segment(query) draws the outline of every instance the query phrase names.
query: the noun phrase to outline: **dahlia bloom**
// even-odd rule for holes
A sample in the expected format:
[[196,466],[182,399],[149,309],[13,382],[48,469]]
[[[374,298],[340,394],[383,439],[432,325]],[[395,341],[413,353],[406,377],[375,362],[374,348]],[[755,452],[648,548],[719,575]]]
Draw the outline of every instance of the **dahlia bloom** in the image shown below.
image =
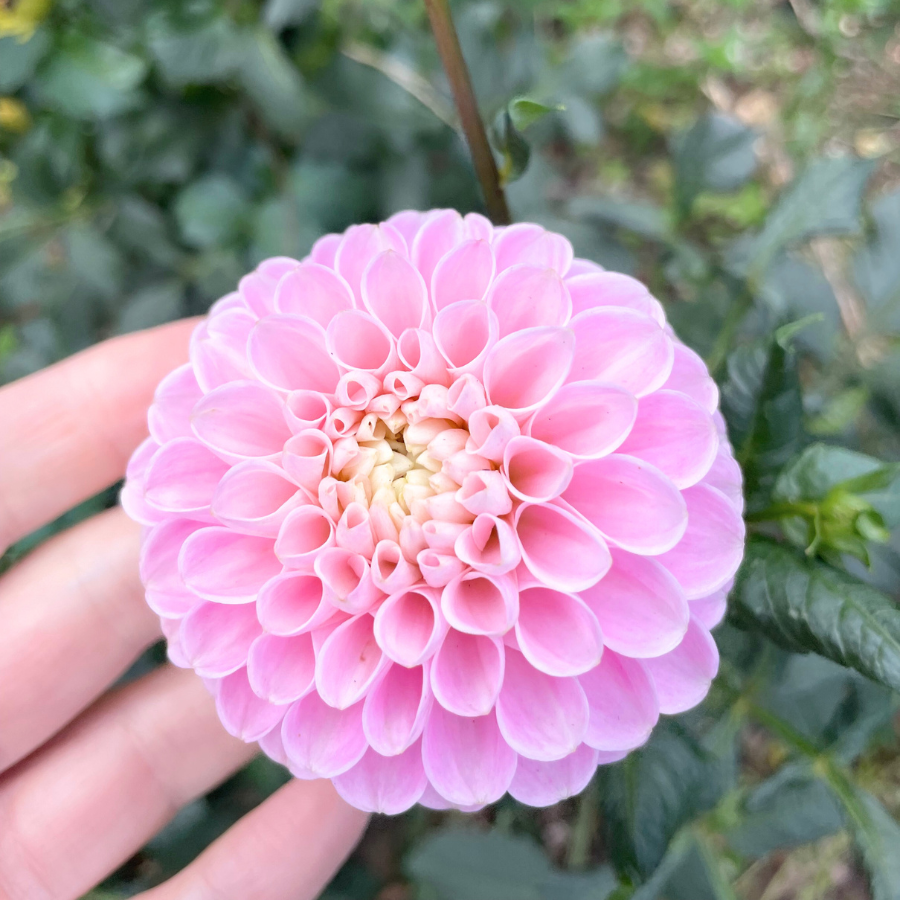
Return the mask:
[[704,698],[719,662],[710,629],[718,623],[743,549],[741,478],[717,410],[718,392],[700,358],[675,338],[658,303],[640,282],[574,257],[568,240],[531,223],[496,229],[480,215],[406,212],[320,239],[306,259],[269,258],[215,305],[193,333],[189,362],[162,380],[149,413],[150,435],[132,457],[121,503],[145,528],[140,564],[148,604],[160,615],[173,664],[195,669],[213,691],[223,725],[303,778],[329,778],[344,798],[361,809],[397,813],[417,804],[474,810],[509,793],[524,803],[542,807],[581,791],[599,765],[619,759],[646,741],[660,714],[685,711]]

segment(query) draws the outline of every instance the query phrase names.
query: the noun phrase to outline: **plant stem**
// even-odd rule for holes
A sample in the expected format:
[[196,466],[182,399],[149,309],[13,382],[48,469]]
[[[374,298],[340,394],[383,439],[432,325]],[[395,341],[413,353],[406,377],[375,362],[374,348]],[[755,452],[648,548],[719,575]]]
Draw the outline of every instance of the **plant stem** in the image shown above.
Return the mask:
[[448,0],[424,0],[438,50],[452,91],[463,131],[471,153],[475,170],[483,192],[487,212],[494,224],[505,225],[512,222],[497,168],[478,109],[470,78],[450,12]]
[[597,784],[592,782],[579,798],[576,817],[573,827],[567,857],[567,864],[570,869],[584,869],[590,860],[591,845],[597,829],[598,810],[597,805]]

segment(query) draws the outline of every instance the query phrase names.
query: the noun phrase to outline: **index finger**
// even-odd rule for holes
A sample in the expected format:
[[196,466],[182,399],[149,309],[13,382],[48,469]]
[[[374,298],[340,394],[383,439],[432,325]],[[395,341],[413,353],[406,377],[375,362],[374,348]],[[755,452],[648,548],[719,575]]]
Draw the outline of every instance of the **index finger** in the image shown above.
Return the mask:
[[187,359],[189,336],[197,320],[186,320],[111,339],[0,389],[0,537],[1,550],[122,477],[129,456],[147,433],[147,411],[156,386],[163,376]]

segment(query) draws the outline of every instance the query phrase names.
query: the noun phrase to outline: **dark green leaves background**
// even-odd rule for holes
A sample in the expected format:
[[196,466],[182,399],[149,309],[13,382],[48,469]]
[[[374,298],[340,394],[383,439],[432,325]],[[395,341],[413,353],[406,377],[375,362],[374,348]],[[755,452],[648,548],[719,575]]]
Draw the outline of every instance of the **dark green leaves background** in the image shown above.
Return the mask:
[[[600,773],[582,797],[539,812],[507,800],[473,817],[416,811],[394,820],[378,820],[325,896],[330,900],[840,900],[900,900],[900,762],[896,727],[900,678],[900,191],[900,8],[896,0],[820,0],[786,3],[637,0],[456,0],[453,12],[515,218],[536,220],[569,236],[578,253],[650,283],[682,338],[705,357],[720,386],[723,413],[746,480],[748,552],[717,635],[723,665],[706,702],[688,714],[662,722],[645,747]],[[105,337],[202,311],[260,259],[274,254],[303,255],[320,234],[409,207],[481,209],[479,194],[420,0],[56,0],[0,6],[0,116],[0,382],[13,380]],[[125,897],[164,879],[284,781],[281,769],[261,757],[225,785],[189,807],[91,897]],[[52,532],[115,502],[110,490],[18,545],[0,563],[4,569]],[[158,646],[129,673],[134,678],[163,660]]]

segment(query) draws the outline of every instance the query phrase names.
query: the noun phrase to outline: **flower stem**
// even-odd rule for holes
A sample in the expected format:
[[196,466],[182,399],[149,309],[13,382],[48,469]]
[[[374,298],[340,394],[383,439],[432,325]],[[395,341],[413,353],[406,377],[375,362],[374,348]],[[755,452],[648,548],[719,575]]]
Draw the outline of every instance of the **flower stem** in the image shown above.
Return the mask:
[[511,218],[497,168],[478,109],[470,78],[450,12],[448,0],[424,0],[438,50],[452,91],[463,131],[471,153],[475,170],[483,192],[487,212],[495,225],[510,224]]

